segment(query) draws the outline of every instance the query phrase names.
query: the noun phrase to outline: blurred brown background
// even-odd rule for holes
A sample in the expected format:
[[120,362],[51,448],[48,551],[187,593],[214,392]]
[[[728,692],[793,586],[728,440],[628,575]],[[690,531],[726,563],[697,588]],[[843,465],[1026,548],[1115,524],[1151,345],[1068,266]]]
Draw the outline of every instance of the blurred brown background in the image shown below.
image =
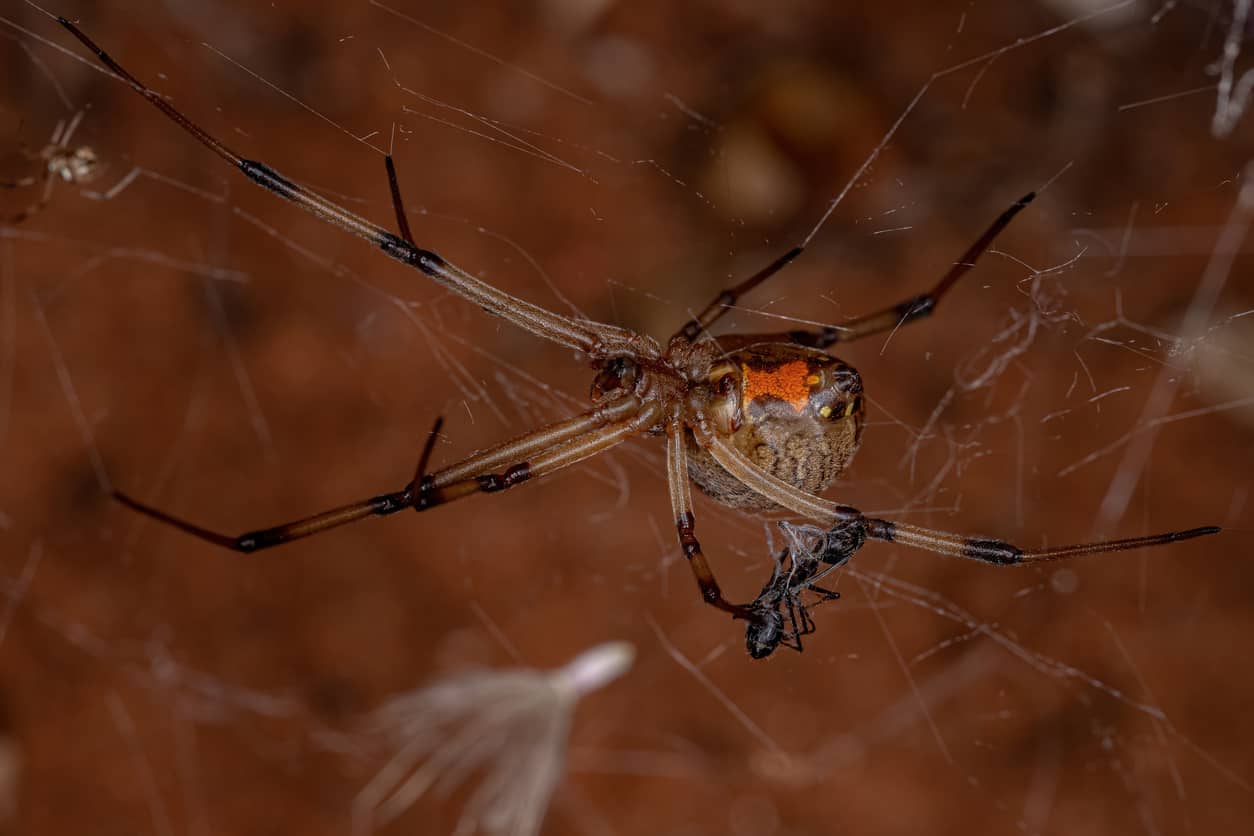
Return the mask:
[[[1211,72],[1230,28],[1229,2],[1134,3],[1050,33],[1101,5],[1071,2],[688,3],[567,0],[466,4],[392,0],[420,25],[365,2],[63,2],[58,6],[137,74],[230,144],[382,223],[393,224],[381,156],[391,133],[417,240],[520,297],[665,337],[719,289],[802,239],[935,72],[990,55],[936,79],[798,262],[746,302],[725,328],[787,327],[789,318],[835,323],[925,289],[1005,205],[1063,171],[932,320],[839,352],[862,371],[873,406],[863,450],[836,497],[887,517],[1039,545],[1223,523],[1224,535],[1161,549],[1012,572],[871,543],[836,583],[844,599],[818,607],[806,650],[754,663],[743,651],[743,629],[701,603],[673,539],[659,442],[647,439],[541,484],[425,514],[371,521],[246,559],[129,515],[104,497],[105,478],[160,506],[229,532],[266,525],[403,485],[435,415],[448,418],[437,464],[580,407],[591,375],[579,358],[501,324],[242,180],[119,83],[96,71],[64,31],[23,3],[5,0],[1,33],[0,178],[33,172],[18,144],[43,145],[56,123],[87,107],[76,141],[94,148],[105,168],[88,186],[60,184],[48,208],[19,227],[0,226],[0,679],[3,833],[348,833],[351,801],[382,763],[377,753],[327,752],[325,732],[346,732],[390,696],[473,664],[554,666],[597,641],[629,638],[640,650],[633,673],[579,707],[569,771],[546,820],[546,834],[1234,833],[1254,815],[1254,676],[1250,669],[1254,341],[1248,240],[1198,332],[1178,341],[1253,152],[1248,118],[1226,139],[1210,135],[1215,99]],[[731,597],[752,598],[771,571],[766,524],[699,499],[698,533]],[[385,833],[451,833],[457,799],[420,805]],[[110,201],[91,200],[135,168],[143,171]],[[1124,461],[1149,426],[1158,432],[1151,451]],[[677,665],[649,621],[706,679]],[[0,192],[6,215],[37,195]],[[1166,406],[1149,403],[1164,377],[1176,387]]]

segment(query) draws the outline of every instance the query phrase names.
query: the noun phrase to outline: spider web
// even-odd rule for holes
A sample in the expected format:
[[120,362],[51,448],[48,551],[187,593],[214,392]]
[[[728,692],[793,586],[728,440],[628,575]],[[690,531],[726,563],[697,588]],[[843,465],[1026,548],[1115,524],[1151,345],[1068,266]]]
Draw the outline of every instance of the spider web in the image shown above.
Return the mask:
[[[565,778],[542,833],[1050,832],[1234,832],[1254,814],[1248,605],[1254,417],[1248,2],[884,3],[835,11],[831,4],[485,3],[463,9],[426,2],[75,4],[58,6],[135,73],[232,146],[380,222],[393,222],[381,154],[394,149],[416,240],[519,297],[665,337],[723,288],[804,240],[807,252],[718,327],[750,332],[841,322],[923,291],[1002,209],[1030,189],[1041,193],[929,320],[837,350],[861,371],[872,406],[861,453],[832,496],[880,516],[1037,546],[1221,524],[1218,538],[1016,572],[871,543],[830,580],[842,599],[815,607],[805,652],[750,660],[740,626],[701,604],[673,536],[660,445],[650,438],[507,496],[473,499],[425,516],[366,522],[245,560],[136,519],[103,498],[112,484],[211,526],[239,532],[401,486],[437,414],[446,417],[436,464],[583,407],[590,375],[581,359],[498,322],[238,179],[123,86],[101,74],[55,24],[23,3],[4,7],[3,181],[31,173],[18,142],[40,149],[57,124],[87,109],[74,140],[92,146],[105,168],[90,184],[58,183],[47,208],[20,226],[0,225],[0,671],[0,832],[77,832],[106,823],[125,833],[350,832],[354,799],[385,762],[361,722],[391,697],[471,666],[556,667],[594,643],[625,638],[639,648],[634,671],[578,708]],[[730,597],[748,600],[771,574],[775,523],[698,500],[698,535]],[[384,832],[453,833],[468,791],[422,801]],[[6,216],[35,198],[17,189],[0,192]]]

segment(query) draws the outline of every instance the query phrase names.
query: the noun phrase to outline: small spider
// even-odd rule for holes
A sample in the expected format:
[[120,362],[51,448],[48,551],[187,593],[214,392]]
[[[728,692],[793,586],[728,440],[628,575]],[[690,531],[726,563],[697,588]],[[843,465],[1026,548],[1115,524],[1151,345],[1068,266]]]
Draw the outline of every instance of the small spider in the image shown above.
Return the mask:
[[[803,252],[798,246],[736,286],[722,292],[663,346],[651,338],[617,326],[561,315],[507,294],[416,244],[410,233],[392,160],[385,158],[399,236],[296,183],[266,164],[241,157],[124,69],[70,21],[57,19],[109,69],[189,134],[262,188],[365,240],[390,257],[425,274],[442,287],[537,336],[587,354],[597,372],[591,386],[592,407],[581,414],[538,428],[427,474],[424,459],[405,487],[295,521],[234,536],[214,532],[115,491],[114,497],[132,509],[216,545],[244,553],[269,548],[368,517],[411,509],[420,512],[478,493],[496,493],[555,472],[639,436],[664,436],[670,499],[679,541],[706,603],[748,622],[761,648],[768,647],[770,630],[779,632],[778,607],[732,603],[725,598],[696,537],[690,481],[725,506],[760,511],[784,509],[826,527],[838,551],[831,562],[844,562],[868,537],[1001,566],[1164,544],[1220,531],[1214,526],[1106,542],[1027,550],[999,540],[977,538],[867,517],[859,510],[817,496],[834,482],[859,447],[864,420],[862,382],[856,369],[825,351],[830,345],[888,331],[927,316],[1034,194],[1029,194],[1005,211],[928,292],[839,326],[785,332],[713,337],[708,331],[741,297],[773,275]],[[782,605],[797,587],[791,581],[774,592]]]
[[71,147],[69,143],[84,114],[81,110],[68,123],[58,122],[47,145],[36,154],[23,146],[22,153],[28,160],[41,163],[42,169],[38,176],[27,176],[14,181],[0,181],[0,188],[7,189],[25,188],[39,184],[43,185],[39,199],[26,208],[6,220],[7,224],[18,225],[42,210],[50,201],[53,189],[58,180],[69,183],[84,184],[93,179],[98,172],[98,160],[95,151],[87,145]]

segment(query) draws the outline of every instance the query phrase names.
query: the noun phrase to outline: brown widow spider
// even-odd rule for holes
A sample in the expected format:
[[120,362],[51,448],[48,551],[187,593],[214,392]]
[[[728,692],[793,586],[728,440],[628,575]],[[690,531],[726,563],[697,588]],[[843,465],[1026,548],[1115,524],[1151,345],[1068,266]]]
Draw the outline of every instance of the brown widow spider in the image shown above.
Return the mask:
[[28,160],[41,163],[42,169],[38,176],[27,176],[14,181],[0,181],[0,189],[18,189],[42,184],[40,197],[24,210],[8,218],[6,222],[12,225],[18,225],[39,212],[49,203],[56,181],[82,184],[90,181],[98,173],[96,152],[90,147],[85,145],[74,148],[69,144],[84,114],[81,110],[68,123],[58,122],[48,142],[43,149],[36,153],[23,145],[22,153]]
[[[1088,544],[1025,550],[1000,540],[977,538],[869,517],[816,495],[834,482],[858,448],[863,424],[862,382],[854,368],[823,351],[833,344],[887,331],[927,316],[1033,195],[1029,194],[1004,212],[928,292],[839,326],[775,333],[712,337],[707,330],[742,296],[772,276],[802,252],[798,246],[733,288],[723,291],[663,347],[650,337],[616,326],[557,314],[496,289],[415,243],[409,229],[392,160],[387,157],[387,170],[400,236],[295,183],[264,163],[242,158],[129,73],[67,19],[57,18],[99,61],[194,138],[266,190],[373,244],[391,258],[422,272],[444,288],[535,335],[587,354],[597,372],[591,386],[592,408],[578,415],[528,432],[428,474],[425,454],[412,480],[401,489],[287,523],[235,536],[220,534],[144,504],[118,491],[113,495],[130,508],[211,543],[243,553],[268,548],[365,518],[410,509],[421,512],[473,494],[500,492],[575,464],[639,435],[666,436],[666,465],[671,504],[679,540],[706,603],[747,621],[762,648],[772,647],[770,633],[783,638],[778,606],[732,603],[724,597],[695,536],[690,480],[724,505],[751,510],[786,510],[829,528],[835,545],[828,562],[844,562],[868,537],[1001,566],[1164,544],[1220,531],[1211,527]],[[795,589],[791,581],[772,593],[781,605]]]

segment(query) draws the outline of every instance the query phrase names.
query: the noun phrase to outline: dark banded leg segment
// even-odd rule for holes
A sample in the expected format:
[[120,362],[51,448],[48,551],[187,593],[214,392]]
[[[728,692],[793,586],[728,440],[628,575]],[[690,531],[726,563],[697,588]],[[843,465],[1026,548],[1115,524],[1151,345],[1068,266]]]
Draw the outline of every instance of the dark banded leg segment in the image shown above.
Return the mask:
[[432,501],[434,488],[472,480],[478,475],[525,460],[543,450],[556,447],[575,437],[604,425],[623,420],[639,411],[639,402],[632,397],[599,406],[580,415],[539,429],[475,454],[432,475],[427,475],[427,467],[442,421],[437,422],[425,445],[412,481],[402,490],[348,505],[290,523],[235,536],[220,534],[145,504],[120,491],[114,491],[113,497],[133,510],[216,545],[238,551],[249,552],[302,538],[371,516],[387,515],[415,504],[420,499],[431,505],[443,503]]
[[430,476],[422,476],[406,490],[413,489],[411,505],[415,511],[420,512],[479,493],[497,493],[520,485],[530,480],[558,471],[611,448],[634,436],[643,432],[656,422],[656,412],[646,407],[625,419],[610,423],[564,442],[537,451],[525,461],[512,463],[499,473],[487,472],[452,481],[446,481],[440,477],[454,469],[449,468]]
[[1216,526],[1209,526],[1140,537],[1119,539],[1092,543],[1035,549],[1025,549],[1000,540],[968,537],[906,524],[871,518],[866,518],[866,536],[871,539],[893,542],[950,556],[961,557],[999,566],[1022,565],[1088,555],[1130,550],[1167,544],[1203,536],[1214,535],[1222,530]]
[[437,417],[416,466],[414,479],[401,491],[385,494],[315,515],[296,522],[251,532],[235,537],[221,534],[199,526],[142,503],[120,491],[113,491],[114,498],[133,510],[219,546],[242,552],[248,553],[305,537],[367,517],[388,515],[412,506],[415,498],[415,489],[427,484],[431,479],[425,474],[444,418]]
[[[630,417],[596,426],[595,420],[606,412],[600,408],[584,416],[556,425],[565,432],[592,423],[592,427],[559,443],[553,441],[554,427],[545,428],[509,443],[502,448],[525,459],[522,463],[515,459],[501,473],[481,472],[449,479],[451,474],[462,474],[467,469],[460,463],[430,475],[424,473],[434,445],[435,431],[428,438],[413,480],[402,490],[377,496],[288,523],[235,536],[218,533],[147,505],[119,491],[114,491],[114,497],[129,508],[213,544],[236,551],[248,553],[293,541],[372,516],[386,516],[408,508],[422,511],[479,493],[494,493],[516,486],[530,479],[556,471],[610,448],[643,431],[656,422],[656,413],[650,409],[639,409],[638,404]],[[485,463],[483,469],[498,466],[500,456],[498,451],[470,457]],[[436,432],[442,423],[437,421]]]
[[395,213],[397,218],[398,230],[402,238],[412,246],[416,246],[411,233],[401,194],[393,157],[389,153],[385,158],[385,164]]
[[758,272],[733,287],[723,290],[695,317],[683,326],[679,333],[690,341],[695,341],[699,336],[728,312],[741,297],[777,273],[803,252],[803,248],[799,246],[792,249]]
[[671,502],[681,548],[695,577],[703,600],[708,604],[731,614],[735,617],[756,621],[762,616],[750,606],[733,604],[726,600],[702,550],[694,531],[695,519],[693,514],[683,426],[677,419],[667,424],[667,468]]
[[249,553],[306,537],[368,517],[388,515],[412,506],[412,497],[408,491],[385,494],[308,517],[298,521],[234,536],[218,533],[142,503],[120,491],[114,490],[112,496],[130,509],[210,543],[239,552]]
[[828,327],[812,330],[799,330],[783,333],[735,336],[731,342],[721,338],[720,344],[729,349],[737,346],[785,338],[798,344],[819,349],[888,331],[929,316],[956,282],[973,268],[980,257],[1017,214],[1035,198],[1035,193],[1029,193],[1001,214],[972,246],[956,261],[931,290],[881,310],[855,319],[839,327]]
[[586,353],[595,359],[626,353],[639,343],[631,332],[619,327],[560,315],[499,290],[445,260],[436,253],[417,247],[407,236],[407,224],[402,224],[400,236],[296,183],[265,163],[244,158],[203,129],[156,92],[141,82],[69,20],[58,16],[57,21],[97,57],[100,62],[190,135],[240,171],[245,177],[273,194],[310,212],[326,223],[339,227],[371,243],[396,260],[419,270],[443,287],[470,302],[538,336]]

